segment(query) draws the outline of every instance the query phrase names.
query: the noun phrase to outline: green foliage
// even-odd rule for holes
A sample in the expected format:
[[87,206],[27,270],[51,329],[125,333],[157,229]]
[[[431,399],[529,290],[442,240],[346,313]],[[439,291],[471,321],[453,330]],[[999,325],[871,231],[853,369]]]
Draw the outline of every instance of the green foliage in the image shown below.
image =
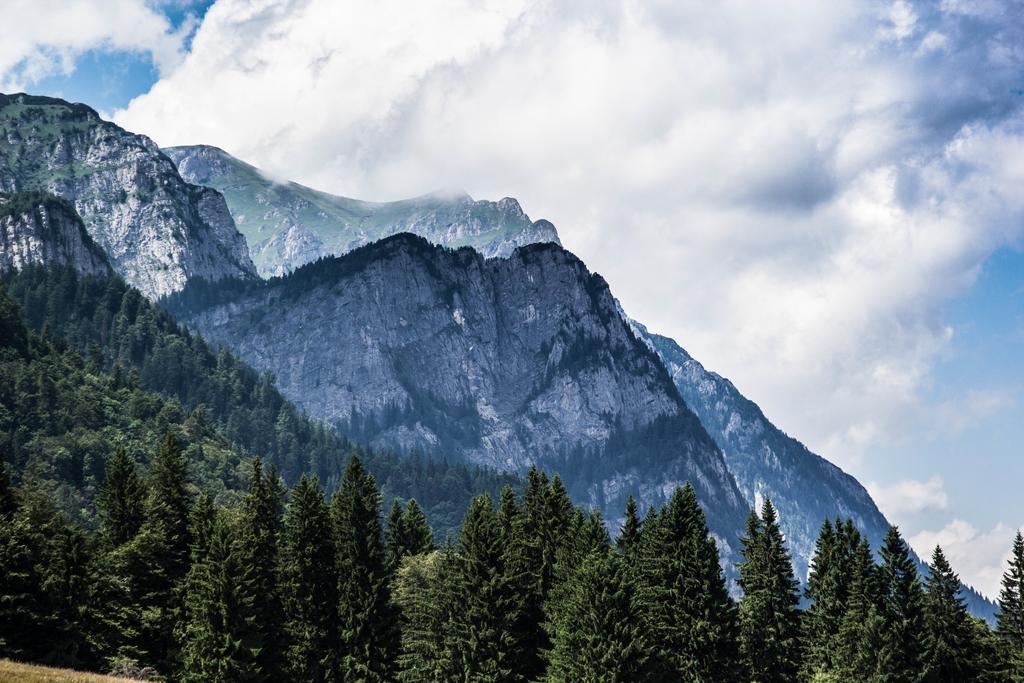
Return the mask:
[[[68,267],[33,267],[1,276],[9,294],[21,307],[0,296],[0,345],[23,353],[28,340],[20,316],[32,330],[43,330],[87,356],[89,362],[71,355],[77,372],[61,368],[39,368],[23,377],[7,366],[1,368],[17,382],[0,390],[0,429],[0,447],[17,478],[31,460],[45,460],[63,508],[88,527],[94,524],[94,497],[113,444],[123,445],[133,459],[145,466],[152,442],[172,428],[185,447],[195,485],[214,494],[219,501],[235,500],[246,482],[246,455],[260,455],[289,484],[303,473],[316,474],[330,491],[337,487],[351,443],[331,429],[304,416],[277,391],[269,374],[261,375],[223,349],[215,349],[177,324],[173,317],[117,278],[81,277]],[[497,495],[504,484],[517,484],[517,476],[470,465],[414,456],[406,457],[366,449],[360,455],[381,488],[383,501],[417,499],[440,539],[456,533],[461,515],[474,495],[485,491]],[[102,400],[116,392],[116,403]],[[13,354],[0,352],[0,363]],[[142,389],[165,396],[159,400]],[[71,353],[61,346],[59,355]]]
[[746,536],[742,539],[744,560],[739,566],[740,575],[739,584],[744,594],[739,610],[740,622],[740,647],[745,666],[751,678],[759,683],[786,682],[795,678],[800,665],[800,626],[798,582],[793,575],[792,561],[785,547],[776,512],[770,500],[765,499],[760,516],[752,512],[748,521]]
[[878,653],[877,675],[884,681],[894,683],[910,683],[917,680],[923,667],[922,661],[924,628],[923,591],[909,548],[896,527],[891,527],[884,540],[880,553],[882,560],[879,574],[882,599],[882,645]]
[[254,607],[253,573],[235,546],[225,514],[210,516],[209,498],[197,500],[197,507],[204,506],[195,517],[196,542],[193,551],[193,561],[186,580],[182,634],[178,637],[182,643],[182,681],[198,683],[227,683],[256,680],[260,671],[258,661],[260,643]]
[[337,671],[337,580],[334,565],[335,552],[333,546],[329,512],[316,478],[302,476],[292,491],[284,517],[280,559],[281,564],[280,577],[288,645],[286,654],[288,675],[296,680],[313,681],[330,681]]
[[331,520],[333,529],[338,585],[339,667],[342,680],[385,681],[393,678],[392,665],[397,653],[399,634],[390,595],[388,570],[380,520],[380,496],[373,477],[366,472],[357,456],[353,455],[341,484],[331,503]]
[[1010,657],[1010,671],[1016,680],[1024,680],[1024,537],[1019,530],[1015,536],[1012,547],[1012,552],[1009,566],[1003,576],[999,599],[998,634],[1004,641]]
[[145,510],[146,489],[137,471],[136,466],[123,447],[119,447],[106,465],[105,477],[97,501],[101,523],[100,532],[106,543],[113,547],[120,546],[132,539],[139,531],[143,523]]
[[640,602],[654,647],[667,676],[672,679],[711,681],[738,681],[742,679],[738,646],[738,620],[736,606],[729,597],[719,561],[716,543],[709,535],[703,512],[698,504],[694,489],[688,485],[683,489],[677,488],[668,505],[656,515],[649,514],[643,525],[637,563]]
[[606,551],[589,553],[568,580],[555,587],[551,600],[548,628],[553,642],[547,673],[548,681],[578,681],[582,683],[627,682],[650,680],[654,673],[652,651],[645,628],[633,578],[626,562],[621,556]]
[[923,656],[924,672],[922,679],[928,683],[940,683],[946,681],[966,681],[975,680],[979,668],[976,664],[977,648],[974,640],[975,632],[972,621],[960,596],[960,583],[958,575],[953,571],[940,547],[936,546],[932,556],[924,603],[925,615],[924,650]]

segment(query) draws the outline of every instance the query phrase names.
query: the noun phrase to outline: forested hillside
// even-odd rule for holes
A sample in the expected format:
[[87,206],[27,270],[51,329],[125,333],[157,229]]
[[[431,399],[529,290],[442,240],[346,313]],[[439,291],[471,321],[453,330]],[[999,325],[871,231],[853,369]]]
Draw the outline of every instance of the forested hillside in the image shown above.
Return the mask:
[[[217,351],[179,326],[172,318],[116,277],[81,277],[70,267],[34,267],[2,277],[8,295],[17,301],[27,326],[44,333],[42,340],[22,329],[20,333],[42,349],[31,360],[15,359],[6,376],[16,379],[6,385],[0,427],[5,458],[17,479],[25,469],[36,468],[60,490],[62,505],[86,523],[94,517],[95,488],[102,482],[103,464],[119,443],[144,463],[164,432],[204,435],[207,441],[188,441],[190,463],[213,458],[219,463],[197,474],[205,489],[226,492],[239,488],[238,464],[255,454],[264,458],[290,485],[303,473],[317,474],[329,491],[336,487],[345,463],[356,446],[333,430],[303,416],[274,387],[270,376],[259,374],[224,350]],[[453,531],[466,504],[477,492],[496,492],[516,477],[481,468],[412,456],[406,457],[362,449],[362,455],[388,498],[417,498],[442,537]],[[12,331],[19,329],[10,312]]]

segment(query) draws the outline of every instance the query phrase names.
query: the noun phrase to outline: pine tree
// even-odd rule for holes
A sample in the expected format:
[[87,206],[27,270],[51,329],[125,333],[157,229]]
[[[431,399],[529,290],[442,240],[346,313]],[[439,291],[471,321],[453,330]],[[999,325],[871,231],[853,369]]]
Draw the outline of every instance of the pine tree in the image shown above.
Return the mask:
[[215,515],[207,497],[203,496],[197,502],[197,510],[193,517],[194,538],[193,553],[194,560],[186,580],[183,626],[181,636],[182,645],[183,681],[197,683],[228,683],[257,680],[259,672],[257,658],[259,651],[258,636],[252,604],[251,573],[234,549],[228,526],[223,515]]
[[637,505],[635,500],[631,494],[627,499],[625,513],[625,519],[616,542],[617,548],[622,555],[632,562],[639,541],[640,529],[640,521],[637,514]]
[[107,463],[105,478],[97,500],[100,516],[100,529],[105,543],[112,547],[117,547],[131,540],[140,530],[144,521],[146,489],[138,473],[134,462],[128,455],[124,448],[118,448]]
[[343,680],[382,681],[392,679],[399,637],[395,615],[391,602],[388,570],[380,520],[380,496],[373,477],[365,472],[357,456],[353,455],[340,486],[331,503],[331,517],[334,534],[338,577],[339,661]]
[[800,664],[799,615],[797,608],[799,603],[798,584],[794,576],[791,559],[785,547],[776,512],[770,500],[765,499],[759,519],[753,511],[749,518],[742,553],[745,559],[739,566],[740,576],[739,583],[745,594],[739,608],[741,653],[751,677],[760,683],[794,681]]
[[909,683],[916,681],[922,669],[922,637],[924,633],[923,592],[910,551],[896,527],[890,527],[880,552],[883,562],[879,571],[882,600],[882,646],[878,654],[877,674],[880,680],[890,683]]
[[473,500],[462,523],[457,550],[453,558],[453,599],[457,607],[452,612],[446,628],[449,635],[446,646],[451,649],[452,661],[462,680],[503,682],[525,680],[522,663],[523,643],[519,640],[523,598],[521,591],[522,584],[506,564],[508,557],[500,522],[489,496],[483,494]]
[[392,574],[397,570],[404,557],[432,552],[435,548],[433,534],[424,512],[415,499],[411,499],[404,510],[398,500],[394,501],[388,516],[386,530],[386,550],[388,571]]
[[972,681],[978,674],[976,645],[971,619],[960,596],[960,583],[958,575],[953,571],[940,547],[936,546],[932,558],[925,596],[924,675],[921,679],[928,683],[943,683],[947,681]]
[[1006,644],[1008,651],[1010,670],[1015,680],[1024,680],[1024,537],[1019,530],[1014,538],[1009,566],[1002,579],[1002,585],[1000,594],[997,632]]
[[292,489],[284,518],[280,558],[280,578],[288,644],[286,665],[289,676],[295,680],[320,682],[333,680],[337,672],[336,660],[337,646],[337,582],[329,512],[315,476],[311,479],[303,475]]
[[16,497],[7,471],[7,467],[4,461],[0,458],[0,523],[4,519],[10,517],[16,509],[17,505]]
[[255,458],[252,463],[249,489],[242,506],[238,552],[242,563],[251,573],[252,581],[241,587],[250,593],[240,598],[251,602],[259,648],[257,662],[261,680],[276,681],[284,678],[286,641],[284,631],[284,617],[277,572],[279,555],[278,548],[281,541],[281,520],[283,508],[283,492],[280,480],[273,468],[264,475],[261,459]]
[[848,544],[857,541],[850,554],[848,603],[840,624],[837,650],[833,654],[838,675],[834,678],[840,681],[868,681],[875,675],[878,655],[882,645],[883,631],[882,601],[878,566],[874,565],[873,556],[868,541],[847,529],[846,538]]
[[842,590],[849,567],[843,556],[842,539],[838,538],[842,526],[838,529],[827,518],[820,529],[804,595],[811,602],[804,614],[804,651],[803,674],[806,679],[832,674],[836,669],[836,640],[841,622],[846,609],[846,596]]
[[652,653],[643,625],[633,582],[625,558],[605,551],[589,553],[569,579],[553,589],[547,627],[553,644],[547,676],[550,681],[578,681],[582,683],[625,682],[648,680],[654,675]]
[[688,484],[683,490],[677,487],[668,505],[657,515],[648,514],[641,531],[641,549],[637,569],[639,598],[655,651],[665,669],[663,675],[670,679],[721,682],[741,680],[742,669],[737,645],[738,623],[736,607],[728,595],[715,541],[709,536],[704,514],[698,503],[694,489]]
[[461,608],[457,603],[452,571],[454,551],[449,548],[442,552],[434,551],[426,554],[410,555],[403,559],[395,578],[393,595],[400,614],[401,647],[398,659],[398,679],[404,683],[433,683],[437,681],[456,680],[460,674],[455,668],[450,648],[445,644],[454,611]]

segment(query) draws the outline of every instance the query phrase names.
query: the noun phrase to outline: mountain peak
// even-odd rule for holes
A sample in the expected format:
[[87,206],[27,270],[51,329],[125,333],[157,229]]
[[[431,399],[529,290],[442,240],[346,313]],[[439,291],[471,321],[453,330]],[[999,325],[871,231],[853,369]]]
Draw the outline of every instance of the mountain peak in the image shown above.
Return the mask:
[[462,190],[440,190],[409,199],[387,202],[370,202],[327,193],[292,182],[276,182],[261,170],[215,147],[198,145],[167,148],[165,152],[177,165],[182,176],[189,181],[214,187],[224,194],[236,223],[248,240],[253,259],[263,277],[285,274],[310,261],[330,255],[341,255],[361,246],[399,232],[418,234],[436,244],[454,248],[469,246],[487,257],[508,257],[518,246],[538,242],[560,243],[555,227],[549,221],[531,221],[516,198],[506,197],[498,201],[476,200]]

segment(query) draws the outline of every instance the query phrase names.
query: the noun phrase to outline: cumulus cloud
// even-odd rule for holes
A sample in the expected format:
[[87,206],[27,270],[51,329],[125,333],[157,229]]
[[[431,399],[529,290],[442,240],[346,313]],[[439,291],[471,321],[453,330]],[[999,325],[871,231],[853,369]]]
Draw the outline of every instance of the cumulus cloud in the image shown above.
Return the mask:
[[882,485],[876,482],[867,483],[868,492],[885,515],[891,519],[901,519],[907,515],[930,511],[940,511],[949,509],[949,500],[942,477],[934,476],[926,480],[904,480],[888,485]]
[[566,245],[607,278],[629,314],[677,340],[706,365],[734,379],[780,425],[841,464],[854,463],[866,446],[899,433],[919,418],[931,367],[956,336],[942,316],[944,302],[970,285],[990,252],[1020,237],[1024,214],[1024,127],[1020,75],[1024,60],[1024,25],[1019,2],[885,2],[774,3],[596,0],[428,1],[219,0],[207,13],[182,64],[117,116],[118,123],[153,136],[160,144],[215,143],[273,173],[337,193],[373,199],[398,198],[440,188],[462,188],[479,197],[518,196],[532,216],[553,219]]
[[1012,542],[1016,530],[1000,522],[988,532],[981,531],[962,519],[955,519],[938,531],[923,531],[911,537],[908,541],[918,555],[927,561],[931,556],[936,545],[941,546],[950,563],[959,573],[962,581],[978,590],[991,599],[998,599],[1001,579],[1007,568],[1011,555]]
[[91,49],[148,53],[159,71],[167,72],[181,61],[183,38],[196,26],[188,21],[175,31],[166,17],[143,0],[6,0],[3,9],[3,20],[0,24],[0,91],[10,92],[30,89],[32,84],[52,75],[73,73],[77,56]]

